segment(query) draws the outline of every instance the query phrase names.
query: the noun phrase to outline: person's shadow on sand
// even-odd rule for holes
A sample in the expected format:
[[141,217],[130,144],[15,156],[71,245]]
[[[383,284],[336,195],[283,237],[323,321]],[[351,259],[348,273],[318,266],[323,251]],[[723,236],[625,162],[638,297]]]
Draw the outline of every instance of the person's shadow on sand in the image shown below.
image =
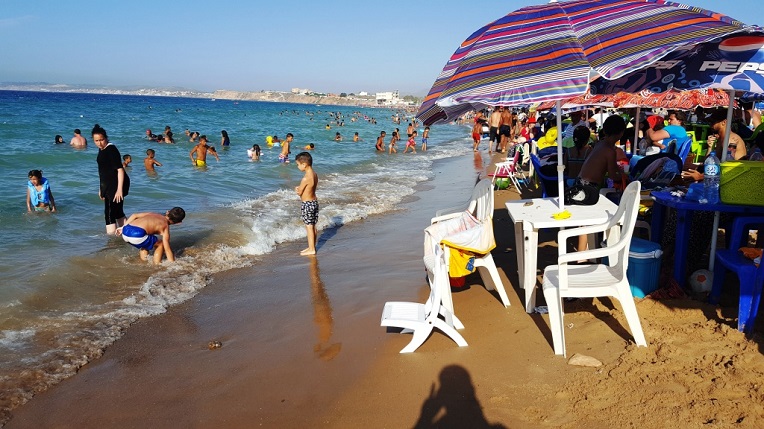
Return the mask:
[[440,428],[466,428],[477,429],[486,428],[507,429],[503,424],[489,424],[483,414],[481,406],[476,397],[469,373],[463,367],[456,365],[449,365],[442,370],[439,376],[440,388],[436,391],[434,382],[431,388],[430,396],[424,401],[419,419],[413,429]]
[[319,358],[326,361],[331,360],[337,356],[341,349],[341,343],[329,344],[333,330],[333,318],[331,305],[323,283],[320,277],[320,271],[317,257],[311,257],[310,266],[311,290],[311,300],[313,305],[314,315],[314,322],[318,331],[317,336],[318,341],[314,347],[314,351]]

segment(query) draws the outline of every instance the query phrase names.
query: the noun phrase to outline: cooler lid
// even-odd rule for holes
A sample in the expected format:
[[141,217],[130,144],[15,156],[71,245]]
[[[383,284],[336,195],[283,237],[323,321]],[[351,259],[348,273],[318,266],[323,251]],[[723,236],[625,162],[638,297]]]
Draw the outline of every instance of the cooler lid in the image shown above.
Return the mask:
[[646,259],[661,258],[662,252],[660,245],[661,244],[638,238],[632,238],[629,250],[629,256],[638,259]]

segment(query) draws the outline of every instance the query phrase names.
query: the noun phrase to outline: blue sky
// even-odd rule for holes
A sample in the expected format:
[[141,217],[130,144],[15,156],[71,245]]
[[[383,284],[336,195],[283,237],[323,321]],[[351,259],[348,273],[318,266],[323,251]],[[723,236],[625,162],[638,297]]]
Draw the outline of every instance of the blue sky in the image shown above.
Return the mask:
[[[456,47],[475,30],[515,9],[543,1],[531,0],[466,2],[454,0],[416,0],[405,2],[354,0],[269,0],[161,1],[0,0],[0,82],[40,82],[74,84],[99,84],[111,86],[180,87],[206,91],[225,89],[245,91],[274,90],[289,91],[293,86],[323,92],[378,92],[398,89],[402,94],[424,95]],[[683,3],[720,12],[747,23],[764,26],[764,9],[760,0],[687,0]]]

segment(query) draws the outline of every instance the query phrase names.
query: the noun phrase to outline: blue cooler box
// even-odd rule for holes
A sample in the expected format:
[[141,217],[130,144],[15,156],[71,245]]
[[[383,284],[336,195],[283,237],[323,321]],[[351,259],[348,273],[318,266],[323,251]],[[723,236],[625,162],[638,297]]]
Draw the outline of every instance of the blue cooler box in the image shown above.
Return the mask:
[[639,298],[643,298],[648,294],[658,289],[662,251],[659,244],[646,240],[638,238],[633,238],[630,244],[629,253],[629,259],[627,271],[627,276],[631,289],[632,295]]

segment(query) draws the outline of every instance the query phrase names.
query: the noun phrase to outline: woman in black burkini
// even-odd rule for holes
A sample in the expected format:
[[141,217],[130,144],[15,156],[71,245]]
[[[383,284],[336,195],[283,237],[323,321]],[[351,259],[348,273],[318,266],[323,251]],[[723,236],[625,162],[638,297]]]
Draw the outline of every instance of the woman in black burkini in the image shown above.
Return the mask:
[[92,138],[99,150],[97,158],[100,185],[99,189],[99,196],[104,202],[104,211],[107,234],[114,234],[117,227],[121,227],[125,221],[123,206],[124,197],[128,195],[130,180],[123,167],[121,154],[113,144],[109,143],[107,133],[100,125],[96,124],[92,130]]

